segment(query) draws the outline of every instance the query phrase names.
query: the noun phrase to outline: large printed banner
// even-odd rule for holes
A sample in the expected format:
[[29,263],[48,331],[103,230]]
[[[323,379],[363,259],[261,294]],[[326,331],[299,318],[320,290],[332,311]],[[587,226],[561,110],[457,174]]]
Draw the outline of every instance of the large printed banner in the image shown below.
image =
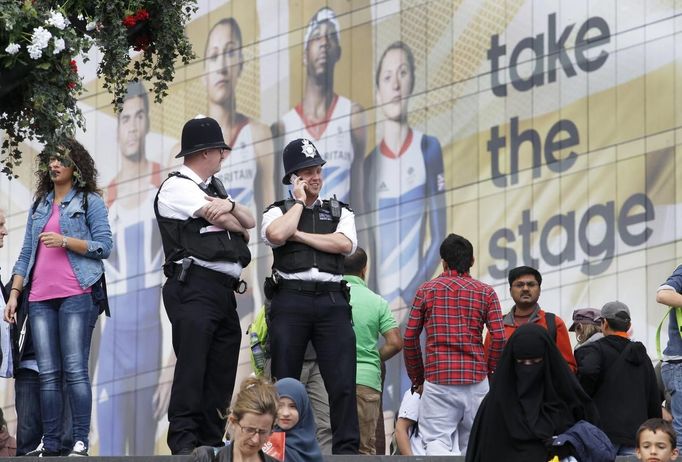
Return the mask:
[[[88,128],[78,137],[96,159],[114,233],[115,249],[106,263],[113,317],[100,320],[93,339],[91,366],[93,384],[92,455],[166,454],[167,406],[174,365],[169,324],[161,300],[163,254],[151,204],[159,184],[176,165],[183,123],[200,113],[217,119],[232,150],[219,175],[234,198],[260,216],[267,205],[290,194],[282,182],[281,148],[290,140],[303,136],[314,141],[326,160],[324,193],[350,203],[356,213],[360,242],[370,256],[369,286],[388,299],[397,319],[403,324],[417,286],[440,271],[439,244],[451,231],[471,239],[476,253],[472,274],[495,287],[506,312],[511,306],[505,274],[516,265],[533,265],[544,275],[540,305],[568,320],[574,308],[597,307],[615,298],[630,305],[636,339],[644,341],[653,357],[656,327],[666,310],[655,303],[655,289],[682,260],[682,163],[676,135],[682,134],[682,10],[677,2],[662,0],[501,0],[327,0],[204,0],[187,30],[198,58],[180,69],[162,105],[150,103],[143,87],[132,85],[121,114],[116,115],[94,72],[97,53],[79,67],[89,83],[81,101]],[[0,254],[5,281],[18,255],[34,186],[31,161],[24,162],[19,180],[0,179],[0,205],[7,211],[10,233]],[[237,299],[243,331],[263,302],[262,281],[269,272],[271,251],[261,243],[256,228],[249,243],[255,260],[243,273],[250,289]],[[401,357],[390,361],[383,398],[388,432],[406,384]],[[6,419],[13,425],[13,385],[7,380],[1,397]],[[240,378],[250,373],[246,334],[240,358]],[[33,156],[41,147],[27,144],[23,151]]]

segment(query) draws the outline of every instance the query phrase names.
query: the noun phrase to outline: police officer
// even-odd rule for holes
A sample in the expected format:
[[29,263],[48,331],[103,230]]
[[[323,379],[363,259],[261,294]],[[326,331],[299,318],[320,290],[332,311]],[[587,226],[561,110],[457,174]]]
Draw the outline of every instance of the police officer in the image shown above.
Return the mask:
[[319,196],[323,184],[322,167],[325,163],[314,145],[308,139],[296,139],[284,148],[283,159],[285,174],[283,184],[292,186],[292,199],[273,203],[265,212],[261,229],[262,238],[273,250],[274,259],[273,268],[274,288],[272,278],[266,285],[266,291],[273,290],[269,326],[272,360],[272,376],[278,379],[288,377],[299,378],[307,343],[312,340],[329,399],[333,454],[358,454],[359,435],[355,388],[356,363],[355,342],[347,284],[342,279],[345,256],[353,254],[357,246],[357,239],[354,215],[348,206],[335,200],[321,200]]
[[159,189],[154,205],[166,259],[164,271],[168,279],[163,288],[164,305],[171,323],[173,348],[177,358],[168,411],[169,423],[168,444],[173,454],[189,454],[196,447],[203,445],[222,446],[225,422],[221,416],[228,407],[235,381],[241,337],[234,292],[243,288],[239,280],[242,269],[249,263],[251,257],[248,247],[248,229],[255,227],[254,217],[247,208],[233,201],[220,181],[213,177],[221,169],[221,163],[231,148],[225,143],[218,123],[213,118],[199,117],[186,122],[182,132],[181,151],[176,157],[184,159],[183,165],[166,179]]

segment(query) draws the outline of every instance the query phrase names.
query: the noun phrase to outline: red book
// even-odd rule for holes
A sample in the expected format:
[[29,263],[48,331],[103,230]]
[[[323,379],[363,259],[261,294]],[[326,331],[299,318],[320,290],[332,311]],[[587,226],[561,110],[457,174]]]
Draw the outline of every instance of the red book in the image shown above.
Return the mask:
[[284,462],[285,452],[285,444],[286,432],[273,432],[266,443],[263,445],[262,449],[264,453],[279,460],[280,462]]

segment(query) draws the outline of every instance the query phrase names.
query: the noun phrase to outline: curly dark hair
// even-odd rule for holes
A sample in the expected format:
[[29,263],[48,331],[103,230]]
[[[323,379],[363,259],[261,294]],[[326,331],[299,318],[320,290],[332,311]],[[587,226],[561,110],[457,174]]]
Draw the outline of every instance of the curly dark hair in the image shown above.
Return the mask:
[[63,158],[64,160],[73,162],[74,170],[74,187],[77,191],[85,193],[95,193],[101,196],[103,191],[97,186],[97,181],[98,173],[93,159],[88,152],[79,142],[74,139],[67,139],[60,145],[60,151],[56,153],[43,151],[38,157],[38,168],[35,174],[37,179],[35,198],[36,200],[44,197],[55,188],[50,175],[49,168],[46,168],[52,158]]

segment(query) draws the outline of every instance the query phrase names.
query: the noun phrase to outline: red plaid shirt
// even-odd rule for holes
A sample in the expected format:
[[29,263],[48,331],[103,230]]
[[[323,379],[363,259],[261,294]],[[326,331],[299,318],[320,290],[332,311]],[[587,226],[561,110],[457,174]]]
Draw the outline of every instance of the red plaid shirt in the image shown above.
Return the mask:
[[[404,341],[404,355],[408,375],[415,386],[423,383],[425,379],[432,383],[444,385],[457,385],[478,383],[494,371],[505,343],[505,335],[501,309],[498,298],[492,287],[472,278],[469,274],[460,274],[455,271],[446,271],[436,278],[421,285],[417,291],[410,313]],[[492,340],[487,363],[484,355],[482,332],[485,323]],[[426,360],[424,365],[419,339],[422,328],[426,328]]]

